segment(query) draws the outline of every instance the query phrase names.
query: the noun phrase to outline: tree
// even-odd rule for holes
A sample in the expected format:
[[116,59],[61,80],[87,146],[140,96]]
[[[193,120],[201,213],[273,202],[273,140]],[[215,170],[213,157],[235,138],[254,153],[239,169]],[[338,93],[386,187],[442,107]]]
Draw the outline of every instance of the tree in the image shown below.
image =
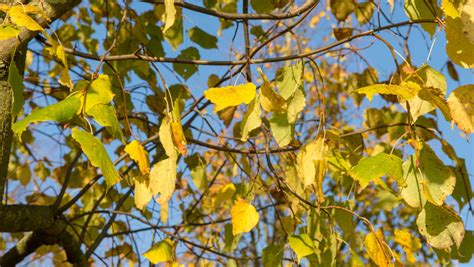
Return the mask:
[[0,3],[0,157],[0,233],[1,267],[31,261],[54,265],[72,264],[76,266],[164,263],[171,265],[225,265],[248,266],[376,264],[382,266],[453,261],[470,262],[473,252],[473,235],[459,214],[462,210],[472,217],[472,188],[468,171],[472,163],[457,155],[466,151],[461,145],[451,146],[450,139],[459,144],[474,131],[474,85],[465,83],[474,64],[473,0],[406,1],[304,0],[205,0],[200,3],[178,0],[148,0],[144,2],[95,0],[53,0],[7,1]]

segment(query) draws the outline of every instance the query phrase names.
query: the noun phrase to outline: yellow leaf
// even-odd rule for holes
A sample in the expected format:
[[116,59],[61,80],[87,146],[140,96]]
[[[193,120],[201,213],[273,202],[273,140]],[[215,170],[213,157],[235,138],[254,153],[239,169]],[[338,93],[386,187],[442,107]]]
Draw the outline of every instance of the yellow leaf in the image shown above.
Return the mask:
[[243,103],[248,104],[255,98],[256,94],[256,86],[252,83],[249,83],[236,86],[229,86],[218,88],[210,88],[204,92],[204,96],[209,100],[216,105],[214,112],[219,111],[227,107],[235,106],[239,105]]
[[468,85],[460,86],[451,93],[447,100],[451,113],[454,122],[458,125],[459,129],[469,134],[474,132],[474,87],[473,83]]
[[12,38],[17,37],[20,31],[17,29],[7,25],[3,26],[0,26],[0,40],[6,40]]
[[386,266],[394,266],[391,262],[391,255],[387,245],[383,239],[383,232],[379,229],[376,233],[370,232],[366,237],[364,243],[366,247],[366,250],[371,260],[379,266],[385,267]]
[[150,187],[151,191],[155,196],[159,194],[157,201],[161,206],[170,200],[175,189],[176,177],[177,164],[176,163],[176,158],[168,158],[158,162],[158,163],[153,166],[150,172]]
[[287,110],[287,104],[285,99],[280,95],[274,91],[270,83],[265,75],[260,68],[258,70],[264,82],[260,88],[260,103],[263,109],[268,112],[283,112]]
[[64,66],[63,67],[60,78],[59,83],[65,86],[66,86],[72,90],[73,86],[74,86],[72,82],[69,74],[69,70],[65,52],[64,49],[65,48],[61,45],[58,45],[56,49],[56,56],[60,59]]
[[175,257],[174,254],[175,245],[173,241],[170,239],[165,239],[153,245],[148,251],[143,254],[144,257],[148,259],[151,263],[156,264],[163,262],[166,262],[173,261]]
[[135,180],[135,193],[134,200],[135,198],[135,203],[138,209],[143,210],[151,199],[152,198],[152,194],[149,187],[149,178],[146,176],[138,176],[140,177],[135,177],[134,182]]
[[32,18],[25,13],[31,10],[32,12],[34,8],[31,6],[16,5],[16,6],[11,7],[8,12],[8,14],[11,18],[12,22],[19,26],[23,26],[32,31],[44,31],[43,27],[42,27]]
[[168,209],[169,207],[168,202],[166,202],[162,204],[160,208],[160,219],[161,223],[166,224],[168,220]]
[[231,218],[233,235],[235,235],[251,231],[259,222],[259,215],[254,206],[244,200],[238,199],[231,209]]
[[[472,14],[474,7],[474,0],[470,0],[462,6],[462,10],[457,9],[452,3],[443,3],[443,9],[446,15],[445,21],[446,23],[446,38],[447,42],[446,47],[446,52],[453,62],[465,68],[474,68],[474,23],[472,19]],[[442,2],[448,2],[447,0]]]
[[124,151],[129,154],[130,158],[136,162],[137,163],[142,174],[147,174],[150,172],[149,167],[148,154],[147,152],[141,144],[136,140],[134,140],[128,144],[125,148]]
[[[324,139],[321,137],[319,137],[313,141],[306,144],[302,147],[297,157],[299,172],[300,179],[305,187],[315,184],[316,187],[321,187],[321,190],[317,189],[320,194],[322,193],[322,181],[324,177],[326,164],[325,161],[325,153],[327,149],[324,143]],[[321,200],[323,196],[318,194]]]
[[421,248],[421,244],[420,240],[416,237],[412,236],[409,230],[407,229],[396,229],[394,238],[397,243],[402,247],[406,255],[407,261],[410,263],[415,263],[416,259],[414,253]]
[[407,81],[409,82],[403,82],[399,85],[376,84],[360,88],[356,90],[357,93],[366,94],[367,98],[371,101],[374,94],[384,94],[395,95],[399,97],[404,100],[409,100],[415,97],[421,89],[421,86],[413,82]]
[[177,158],[177,154],[175,148],[173,139],[172,135],[171,122],[171,117],[167,116],[163,118],[163,119],[159,129],[159,138],[162,145],[165,151],[166,155],[167,155],[172,158]]
[[174,5],[174,0],[166,0],[164,1],[165,9],[165,25],[163,31],[164,32],[165,32],[174,24],[176,17],[176,9]]
[[181,154],[181,155],[185,156],[187,152],[187,146],[186,148],[187,142],[183,130],[181,123],[181,121],[172,121],[171,124],[172,139],[173,143],[178,150]]

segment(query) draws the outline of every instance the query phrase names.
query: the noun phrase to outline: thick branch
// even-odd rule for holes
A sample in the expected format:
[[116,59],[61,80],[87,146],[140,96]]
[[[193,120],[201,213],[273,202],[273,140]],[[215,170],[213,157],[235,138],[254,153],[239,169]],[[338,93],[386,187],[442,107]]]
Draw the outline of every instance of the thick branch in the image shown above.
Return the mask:
[[[218,11],[191,4],[186,2],[182,0],[175,0],[174,5],[178,6],[204,14],[228,20],[243,20],[241,19],[250,20],[281,20],[296,17],[300,15],[315,6],[316,6],[319,1],[317,0],[309,0],[304,4],[300,7],[288,12],[281,13],[267,14],[241,14]],[[164,0],[141,0],[144,2],[161,5],[164,4]]]

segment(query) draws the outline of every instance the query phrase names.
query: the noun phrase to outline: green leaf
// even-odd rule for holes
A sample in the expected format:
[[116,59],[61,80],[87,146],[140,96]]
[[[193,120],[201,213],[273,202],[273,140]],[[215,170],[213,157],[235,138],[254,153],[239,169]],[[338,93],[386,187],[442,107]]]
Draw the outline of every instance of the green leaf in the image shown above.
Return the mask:
[[371,102],[374,94],[382,94],[395,95],[399,97],[404,100],[409,100],[415,97],[421,89],[421,86],[416,83],[412,82],[403,82],[399,85],[376,84],[360,88],[356,90],[357,93],[366,94],[367,97]]
[[469,134],[474,132],[474,85],[472,84],[457,87],[449,96],[447,101],[454,121],[457,125],[459,129]]
[[451,195],[454,189],[456,181],[456,177],[450,170],[436,155],[434,151],[425,143],[419,155],[420,166],[420,170],[423,176],[423,182],[421,182],[423,186],[424,192],[425,197],[432,203],[439,206],[442,205],[447,196]]
[[29,124],[36,122],[50,121],[62,122],[70,120],[77,114],[81,106],[81,102],[78,94],[74,94],[59,102],[45,107],[40,109],[34,110],[32,113],[22,120],[17,122],[12,125],[12,129],[21,139],[21,134],[25,131]]
[[[405,12],[411,20],[428,19],[436,19],[436,17],[441,17],[441,11],[438,5],[436,0],[405,0],[404,8],[405,6]],[[424,30],[428,32],[431,36],[435,33],[437,24],[433,23],[423,23],[421,25]]]
[[262,259],[263,267],[280,267],[282,266],[282,262],[284,251],[284,245],[280,244],[271,244],[269,245],[263,249],[262,254]]
[[241,140],[245,142],[248,138],[251,131],[260,127],[262,122],[261,117],[261,108],[259,104],[259,99],[257,94],[256,96],[249,105],[247,111],[244,116],[242,120],[241,129]]
[[[112,90],[112,86],[108,75],[101,74],[98,78],[93,81],[87,89],[87,94],[85,102],[85,109],[87,114],[91,108],[98,104],[107,104],[111,102],[114,98],[114,94]],[[85,82],[84,84],[75,85],[79,88],[74,90],[83,89],[80,87],[86,86]]]
[[296,254],[298,259],[298,264],[301,260],[301,259],[316,252],[316,249],[313,242],[309,236],[308,234],[302,234],[300,235],[293,235],[288,238],[288,239],[290,246]]
[[73,128],[72,133],[73,139],[79,143],[83,151],[90,161],[93,166],[100,168],[102,172],[108,187],[110,187],[120,181],[121,177],[116,170],[105,149],[101,141],[89,133],[81,130],[77,128]]
[[183,27],[182,12],[181,8],[178,8],[176,13],[175,20],[174,24],[168,29],[162,32],[164,32],[164,37],[174,50],[175,50],[182,44],[183,40]]
[[371,157],[367,157],[360,160],[356,166],[351,169],[350,174],[355,180],[359,181],[362,188],[365,188],[371,181],[375,181],[384,176],[394,177],[397,181],[401,181],[403,175],[402,166],[402,160],[398,157],[394,155],[390,155],[385,153],[380,153],[375,156]]
[[253,9],[258,13],[271,13],[275,8],[275,6],[273,4],[274,0],[251,0],[250,2]]
[[209,34],[198,27],[196,26],[190,29],[189,28],[188,34],[191,40],[203,48],[208,49],[218,48],[217,45],[217,41],[218,41],[216,37],[210,34]]
[[286,101],[290,98],[299,87],[303,85],[303,81],[302,77],[303,67],[302,63],[296,63],[298,64],[283,67],[277,70],[276,75],[276,85],[279,93]]
[[23,78],[21,74],[20,74],[16,65],[15,61],[12,60],[11,64],[10,62],[8,77],[8,82],[13,92],[13,98],[12,117],[14,117],[18,115],[21,110],[23,106],[24,102],[23,92],[25,87],[23,83]]
[[224,230],[224,240],[225,244],[224,247],[224,251],[229,252],[233,252],[237,246],[240,240],[241,236],[242,235],[234,235],[233,233],[232,224],[226,224]]
[[86,113],[94,118],[94,120],[102,126],[106,127],[107,130],[111,133],[114,138],[119,139],[123,143],[125,143],[125,139],[121,130],[119,122],[116,116],[116,113],[113,107],[109,104],[96,104],[89,109]]
[[418,216],[416,222],[421,235],[423,235],[431,246],[438,249],[449,249],[454,245],[459,248],[463,239],[465,231],[463,222],[456,212],[450,208],[445,206],[437,206],[427,203]]
[[292,96],[288,101],[288,106],[287,111],[288,119],[289,123],[294,124],[299,114],[304,108],[306,106],[306,102],[304,90],[302,86],[299,86]]
[[416,160],[414,156],[410,156],[402,165],[406,187],[402,188],[400,193],[402,197],[407,203],[410,207],[421,208],[426,204],[426,198],[423,192],[422,182],[423,178],[422,175],[416,166]]
[[[182,77],[186,80],[190,78],[198,69],[198,65],[194,64],[173,63],[173,69]],[[189,47],[181,51],[177,58],[182,59],[191,59],[196,60],[200,59],[200,55],[198,50],[194,47]]]
[[175,257],[174,253],[175,247],[174,242],[170,239],[165,239],[153,245],[148,251],[143,254],[144,257],[148,259],[151,263],[156,264],[163,262],[173,261]]
[[285,114],[273,114],[272,118],[270,120],[270,126],[273,136],[275,139],[278,145],[281,147],[287,146],[291,141],[293,137],[294,131],[294,125],[290,124],[288,121],[287,115]]

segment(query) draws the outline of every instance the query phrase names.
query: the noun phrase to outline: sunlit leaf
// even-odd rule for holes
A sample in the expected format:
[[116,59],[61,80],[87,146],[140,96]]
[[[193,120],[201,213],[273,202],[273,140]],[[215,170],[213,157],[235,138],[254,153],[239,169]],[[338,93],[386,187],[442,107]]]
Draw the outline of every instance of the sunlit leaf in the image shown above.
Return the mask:
[[151,263],[156,264],[163,262],[166,262],[173,261],[175,257],[175,251],[174,253],[175,247],[175,246],[174,242],[170,239],[165,239],[153,245],[148,251],[143,254],[144,257],[148,259]]
[[22,120],[18,121],[12,125],[12,129],[19,137],[25,131],[29,124],[36,122],[50,121],[62,122],[70,120],[77,114],[81,106],[81,102],[78,94],[74,94],[59,102],[50,105],[40,109],[34,110],[32,113]]
[[276,75],[276,85],[279,93],[286,101],[290,98],[299,87],[303,85],[302,73],[303,71],[303,64],[298,63],[298,64],[286,66],[281,68],[277,70]]
[[143,210],[152,198],[152,193],[149,187],[149,178],[146,176],[139,176],[134,178],[135,186],[135,196],[134,194],[135,203],[138,209]]
[[163,119],[159,129],[159,138],[162,145],[165,151],[166,155],[168,155],[168,157],[175,158],[177,157],[177,154],[175,146],[173,141],[171,125],[171,116],[167,116],[163,118]]
[[[11,7],[8,11],[8,15],[12,20],[12,22],[19,26],[22,26],[32,31],[44,31],[43,27],[38,24],[35,20],[28,15],[27,16],[26,11],[33,11],[34,6],[15,5]],[[25,9],[28,7],[29,10]]]
[[216,112],[221,110],[227,107],[236,106],[244,103],[248,104],[255,98],[256,94],[256,86],[251,83],[241,84],[243,85],[233,86],[229,86],[218,88],[210,88],[204,92],[204,96],[210,101],[216,105],[214,111]]
[[[426,19],[433,19],[433,20],[437,17],[441,17],[441,11],[437,4],[439,1],[431,0],[406,0],[404,5],[405,9],[405,12],[409,18],[413,20]],[[437,25],[433,23],[424,23],[420,26],[432,36],[435,32]]]
[[172,139],[173,143],[182,156],[186,155],[187,151],[187,142],[182,126],[180,118],[176,121],[171,121],[171,127]]
[[371,157],[366,157],[360,160],[356,166],[351,169],[350,174],[355,180],[359,181],[362,188],[364,188],[372,181],[379,179],[383,176],[387,176],[395,178],[397,181],[401,181],[403,175],[402,166],[402,160],[397,156],[384,153],[380,153],[375,156]]
[[474,48],[474,23],[472,19],[472,12],[474,5],[474,1],[467,1],[461,10],[457,10],[454,4],[447,0],[442,0],[442,8],[445,14],[446,32],[446,36],[447,42],[446,47],[446,51],[451,60],[464,68],[474,68],[474,58],[473,54]]
[[288,121],[287,114],[281,113],[283,114],[273,114],[273,115],[270,120],[270,126],[273,136],[277,142],[278,146],[282,147],[286,146],[290,143],[293,138],[294,131],[293,127]]
[[383,233],[380,229],[376,231],[376,235],[371,231],[365,238],[364,243],[368,254],[371,260],[379,266],[385,267],[386,266],[394,266],[391,262],[391,255],[388,246],[385,242],[383,237]]
[[165,23],[164,27],[163,32],[165,32],[174,24],[176,17],[176,9],[174,5],[175,0],[166,0],[164,1],[165,9]]
[[137,163],[142,174],[148,174],[150,171],[149,166],[148,153],[145,149],[140,143],[140,142],[136,140],[132,140],[129,144],[128,143],[124,149],[125,152],[129,154],[130,158],[136,162]]
[[77,128],[73,128],[72,132],[72,136],[81,146],[82,150],[89,159],[92,165],[96,167],[100,168],[106,181],[108,187],[112,186],[116,183],[120,181],[120,176],[116,170],[105,149],[101,141],[89,133],[81,130]]
[[432,247],[439,249],[449,249],[454,245],[459,248],[464,236],[465,231],[463,222],[456,212],[450,208],[445,206],[437,206],[427,203],[418,216],[416,222],[420,232],[427,240]]
[[171,198],[175,189],[177,168],[176,159],[170,157],[160,161],[153,166],[150,172],[150,189],[154,196],[160,195],[159,196],[156,201],[161,205],[162,205],[169,201]]
[[322,137],[318,137],[313,141],[307,143],[301,147],[300,151],[297,157],[298,165],[301,179],[303,183],[304,187],[314,185],[317,190],[317,195],[319,200],[322,201],[324,200],[323,189],[322,190],[323,179],[325,175],[326,171],[326,155],[325,155],[327,148]]
[[301,259],[316,252],[316,249],[314,244],[308,234],[302,234],[300,235],[293,235],[288,238],[289,243],[292,250],[296,253],[299,263]]
[[233,235],[249,232],[258,224],[259,220],[259,215],[257,211],[253,205],[249,203],[242,199],[238,199],[234,204],[231,209],[232,231]]
[[11,26],[7,25],[1,25],[0,28],[0,40],[6,40],[12,38],[14,38],[18,36],[20,32],[19,30]]
[[244,116],[242,120],[241,129],[241,140],[246,142],[248,138],[251,131],[260,127],[262,122],[261,117],[261,109],[259,103],[259,99],[257,95],[252,102],[249,104],[248,109]]
[[356,92],[366,95],[371,102],[373,95],[378,94],[382,94],[395,95],[399,97],[404,100],[409,100],[415,97],[421,89],[419,85],[413,82],[403,82],[399,85],[375,84],[357,89]]
[[122,132],[121,128],[114,109],[110,104],[102,104],[100,103],[93,106],[86,111],[87,115],[92,116],[96,122],[105,127],[111,133],[114,138],[119,139],[123,143],[125,143],[125,139]]
[[470,84],[468,85],[460,86],[453,91],[448,98],[448,104],[454,121],[458,125],[459,129],[469,134],[474,132],[474,85]]
[[285,112],[287,109],[287,104],[285,99],[276,92],[273,89],[271,84],[260,68],[258,70],[264,81],[260,88],[260,103],[263,109],[268,112]]

